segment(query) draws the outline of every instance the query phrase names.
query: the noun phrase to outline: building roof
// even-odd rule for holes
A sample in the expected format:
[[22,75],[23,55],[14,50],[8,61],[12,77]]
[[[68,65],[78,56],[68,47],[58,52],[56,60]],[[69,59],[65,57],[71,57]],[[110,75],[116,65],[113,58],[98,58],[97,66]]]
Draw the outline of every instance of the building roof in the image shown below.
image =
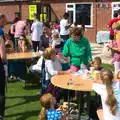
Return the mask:
[[10,2],[21,1],[21,2],[24,1],[29,1],[27,0],[0,0],[0,2]]

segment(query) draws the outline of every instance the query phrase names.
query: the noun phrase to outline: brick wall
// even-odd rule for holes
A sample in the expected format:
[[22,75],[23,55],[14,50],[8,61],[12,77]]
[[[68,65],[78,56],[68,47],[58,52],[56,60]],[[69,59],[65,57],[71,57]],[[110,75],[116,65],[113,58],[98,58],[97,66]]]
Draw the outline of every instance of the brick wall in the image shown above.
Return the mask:
[[[5,14],[7,18],[8,22],[9,22],[13,21],[15,14],[13,13],[18,12],[19,12],[19,6],[15,4],[12,5],[12,4],[7,5],[9,4],[0,4],[0,13]],[[9,24],[5,26],[4,31],[7,33],[10,27],[10,24]]]
[[[97,31],[107,30],[107,25],[109,22],[111,18],[112,11],[111,8],[105,8],[97,7],[99,6],[94,3],[93,6],[93,27],[91,28],[86,28],[85,36],[92,42],[96,42],[96,35]],[[51,4],[51,6],[58,18],[61,19],[62,16],[65,11],[65,7],[66,7],[64,3],[58,3],[60,4],[55,3],[57,4]],[[97,11],[97,15],[96,13]]]

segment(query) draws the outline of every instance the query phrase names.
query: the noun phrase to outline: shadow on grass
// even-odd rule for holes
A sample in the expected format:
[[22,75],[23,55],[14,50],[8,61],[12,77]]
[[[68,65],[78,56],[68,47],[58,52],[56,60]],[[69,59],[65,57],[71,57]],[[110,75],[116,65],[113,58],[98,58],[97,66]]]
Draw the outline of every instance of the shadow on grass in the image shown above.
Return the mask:
[[[17,117],[16,116],[19,116],[16,118],[16,120],[28,120],[29,117],[33,117],[33,116],[36,116],[37,117],[39,114],[40,113],[40,110],[35,110],[35,111],[28,111],[28,112],[24,112],[24,113],[16,113],[16,114],[10,114],[10,115],[6,115],[5,118]],[[20,117],[19,117],[20,116]]]
[[7,97],[7,99],[13,99],[18,98],[22,98],[26,101],[19,103],[9,106],[7,106],[6,109],[10,109],[9,108],[18,106],[30,103],[30,102],[34,102],[39,101],[40,97],[35,95],[36,96],[23,96],[11,97]]

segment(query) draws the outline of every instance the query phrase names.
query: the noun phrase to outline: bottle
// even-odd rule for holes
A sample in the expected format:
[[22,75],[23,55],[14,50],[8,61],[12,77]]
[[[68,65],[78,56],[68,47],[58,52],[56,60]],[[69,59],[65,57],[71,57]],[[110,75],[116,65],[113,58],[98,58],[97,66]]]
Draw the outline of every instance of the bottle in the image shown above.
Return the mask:
[[82,61],[80,68],[81,71],[82,69],[83,73],[86,69],[86,65],[85,64],[84,65]]

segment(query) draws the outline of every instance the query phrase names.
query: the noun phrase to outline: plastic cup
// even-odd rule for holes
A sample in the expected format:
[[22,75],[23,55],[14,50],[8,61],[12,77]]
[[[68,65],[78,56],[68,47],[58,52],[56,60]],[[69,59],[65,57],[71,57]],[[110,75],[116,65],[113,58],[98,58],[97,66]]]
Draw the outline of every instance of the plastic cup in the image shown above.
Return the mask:
[[90,72],[93,77],[95,67],[90,67]]
[[101,79],[100,76],[101,71],[94,71],[94,75],[93,76],[94,80],[100,80]]

